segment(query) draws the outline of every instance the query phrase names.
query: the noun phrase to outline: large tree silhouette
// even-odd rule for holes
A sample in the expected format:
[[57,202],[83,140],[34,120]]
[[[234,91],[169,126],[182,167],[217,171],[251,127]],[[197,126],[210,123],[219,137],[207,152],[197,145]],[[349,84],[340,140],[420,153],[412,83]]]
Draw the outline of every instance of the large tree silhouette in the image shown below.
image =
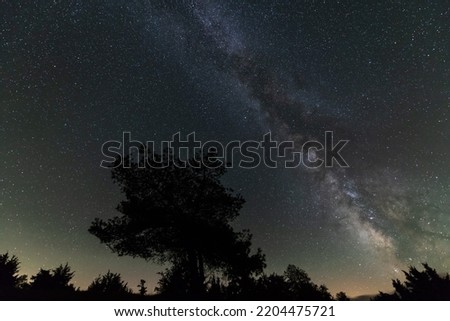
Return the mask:
[[113,179],[120,187],[126,197],[116,208],[122,215],[105,221],[97,218],[88,231],[96,236],[114,252],[121,256],[128,255],[154,261],[158,263],[171,263],[177,276],[182,278],[187,295],[203,294],[205,290],[205,275],[207,271],[220,270],[236,282],[241,282],[253,274],[261,272],[264,266],[264,257],[259,249],[256,254],[250,254],[251,236],[248,232],[237,233],[233,230],[231,223],[238,215],[244,201],[242,197],[222,185],[220,178],[227,172],[224,164],[217,162],[211,154],[202,156],[198,155],[185,164],[177,157],[165,152],[160,155],[141,150],[140,155],[146,154],[146,157],[125,157],[122,163],[130,166],[119,166],[117,161],[112,170]]

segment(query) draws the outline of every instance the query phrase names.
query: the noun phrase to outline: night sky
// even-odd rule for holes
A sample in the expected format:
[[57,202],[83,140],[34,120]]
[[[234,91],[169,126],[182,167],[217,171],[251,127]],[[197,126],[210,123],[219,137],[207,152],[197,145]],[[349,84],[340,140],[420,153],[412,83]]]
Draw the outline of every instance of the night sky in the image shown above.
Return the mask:
[[22,273],[33,275],[42,267],[51,269],[66,261],[76,271],[75,284],[84,289],[99,273],[119,272],[134,290],[140,279],[146,279],[153,290],[161,267],[139,259],[119,258],[86,231],[95,217],[106,219],[118,214],[115,208],[122,197],[108,170],[100,168],[102,144],[109,139],[121,140],[123,131],[131,131],[133,139],[163,141],[179,131],[184,135],[194,131],[201,140],[259,140],[269,130],[277,140],[323,139],[325,130],[333,131],[337,139],[350,139],[344,153],[350,168],[290,169],[283,168],[229,169],[222,182],[241,194],[247,201],[235,225],[237,229],[249,228],[254,235],[253,246],[263,248],[268,264],[267,272],[281,273],[289,263],[304,268],[316,283],[327,285],[333,294],[341,290],[352,296],[390,290],[391,278],[402,277],[401,270],[425,261],[442,273],[450,270],[450,128],[448,119],[450,91],[450,7],[448,1],[359,1],[171,1],[54,1],[2,1],[0,5],[0,157],[0,251],[17,255],[22,263]]

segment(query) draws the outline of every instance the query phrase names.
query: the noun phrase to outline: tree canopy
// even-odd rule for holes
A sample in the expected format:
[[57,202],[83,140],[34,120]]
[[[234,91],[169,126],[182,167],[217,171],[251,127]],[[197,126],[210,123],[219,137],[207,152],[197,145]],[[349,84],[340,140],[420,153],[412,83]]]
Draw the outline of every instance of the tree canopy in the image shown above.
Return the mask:
[[9,253],[0,254],[0,296],[8,295],[14,292],[22,287],[26,281],[27,278],[26,275],[20,275],[19,273],[20,263],[18,259],[15,255],[10,256]]
[[290,264],[287,267],[283,275],[273,274],[259,278],[257,284],[256,298],[264,300],[273,300],[273,298],[280,300],[332,300],[333,298],[325,285],[317,285],[313,282],[305,271],[294,265]]
[[97,237],[118,255],[128,255],[154,261],[158,263],[170,263],[183,269],[189,294],[204,292],[206,270],[221,270],[229,277],[237,282],[241,282],[251,274],[260,273],[264,267],[264,257],[259,249],[254,255],[250,252],[251,234],[247,231],[235,232],[230,223],[238,216],[245,200],[229,188],[223,186],[220,179],[226,172],[225,165],[216,162],[211,154],[195,157],[185,163],[175,156],[167,152],[160,154],[144,151],[148,157],[138,157],[126,156],[123,163],[131,166],[113,166],[112,171],[113,181],[120,186],[125,198],[116,208],[122,215],[106,220],[95,219],[88,231]]
[[117,297],[119,298],[127,295],[131,293],[131,291],[123,280],[120,274],[109,271],[105,275],[100,275],[87,287],[87,292],[98,297]]
[[410,266],[408,271],[403,271],[406,280],[403,283],[398,279],[392,281],[394,289],[394,293],[389,294],[389,293],[380,292],[378,296],[374,299],[379,300],[413,300],[417,301],[422,300],[450,300],[450,277],[448,273],[442,276],[437,273],[435,269],[431,268],[427,263],[422,264],[424,269],[420,272],[416,267]]

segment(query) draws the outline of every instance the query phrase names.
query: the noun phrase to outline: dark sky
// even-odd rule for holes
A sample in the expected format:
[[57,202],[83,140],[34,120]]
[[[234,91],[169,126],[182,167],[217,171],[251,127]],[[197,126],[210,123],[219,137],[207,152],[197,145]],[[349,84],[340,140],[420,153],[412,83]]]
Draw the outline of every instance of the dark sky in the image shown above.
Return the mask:
[[21,259],[23,273],[34,275],[40,267],[51,268],[68,261],[76,272],[76,285],[85,288],[96,276],[109,270],[121,273],[133,288],[141,277],[148,280],[152,289],[161,267],[129,258],[118,258],[86,231],[95,217],[109,218],[117,214],[115,208],[121,198],[118,187],[112,184],[109,171],[100,167],[102,143],[112,139],[120,140],[124,131],[130,131],[135,139],[160,141],[179,131],[185,135],[193,131],[203,140],[259,140],[268,130],[279,140],[322,139],[326,130],[333,131],[338,139],[350,139],[344,153],[350,168],[292,169],[231,169],[222,181],[243,195],[247,201],[235,226],[252,230],[255,244],[267,254],[268,271],[282,272],[290,262],[306,270],[316,283],[325,283],[333,293],[342,290],[353,296],[390,289],[390,278],[401,277],[401,269],[427,261],[439,271],[450,271],[450,150],[448,113],[450,92],[450,9],[447,1],[420,2],[410,1],[231,1],[113,1],[1,1],[0,100],[0,252],[10,251]]

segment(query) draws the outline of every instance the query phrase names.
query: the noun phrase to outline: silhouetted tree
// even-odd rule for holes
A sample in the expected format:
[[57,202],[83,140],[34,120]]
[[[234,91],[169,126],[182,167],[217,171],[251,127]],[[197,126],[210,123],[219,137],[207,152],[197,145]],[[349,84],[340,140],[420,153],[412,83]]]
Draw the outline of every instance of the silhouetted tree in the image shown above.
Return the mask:
[[350,299],[346,294],[346,293],[341,291],[336,294],[336,300],[341,301],[350,301]]
[[265,267],[266,267],[264,254],[262,253],[261,249],[257,249],[256,253],[252,254],[250,253],[251,241],[252,236],[248,230],[245,230],[240,233],[234,234],[233,239],[228,242],[224,243],[225,247],[220,250],[227,256],[229,264],[224,267],[224,274],[228,281],[227,288],[228,295],[232,297],[240,296],[247,297],[252,295],[256,282],[256,277],[262,274]]
[[319,286],[313,283],[305,271],[293,265],[289,265],[283,275],[272,274],[268,276],[260,277],[257,283],[257,298],[265,300],[332,300],[332,296],[324,285]]
[[292,294],[290,291],[289,286],[285,279],[283,275],[273,273],[270,275],[264,275],[259,278],[257,282],[257,290],[255,293],[256,299],[263,300],[292,300]]
[[285,279],[289,286],[290,291],[296,300],[332,300],[332,295],[328,291],[325,285],[318,286],[313,283],[305,271],[299,268],[294,265],[288,265],[288,266],[284,274]]
[[131,294],[131,290],[128,288],[127,284],[122,279],[120,273],[113,273],[109,271],[103,275],[99,275],[88,287],[87,292],[91,294],[95,295],[96,298],[120,298],[125,296]]
[[0,297],[7,297],[12,295],[25,284],[27,277],[26,275],[19,275],[20,263],[18,259],[15,255],[10,256],[8,252],[0,255]]
[[[181,282],[180,278],[184,279],[178,286],[187,286],[186,290],[192,297],[206,292],[205,281],[207,270],[226,270],[229,276],[239,282],[243,279],[243,272],[249,275],[262,271],[264,264],[264,257],[259,250],[255,255],[250,256],[250,243],[251,235],[247,233],[236,233],[230,223],[237,217],[244,202],[243,198],[221,184],[220,178],[226,171],[225,165],[219,163],[209,155],[190,159],[185,166],[181,160],[168,152],[161,155],[148,152],[148,157],[143,157],[145,150],[141,150],[140,157],[125,156],[124,163],[131,166],[117,166],[112,169],[113,181],[119,185],[126,198],[117,208],[122,215],[108,220],[96,219],[88,230],[119,255],[128,255],[154,261],[158,263],[169,262],[177,267],[173,270],[166,271],[158,287],[159,292],[172,287],[167,282]],[[243,261],[249,264],[244,270]],[[169,163],[166,167],[160,164]]]
[[75,288],[73,284],[70,283],[74,275],[74,273],[71,269],[67,263],[65,265],[61,265],[56,268],[51,270],[42,269],[41,268],[37,274],[31,277],[30,290],[32,293],[40,295],[44,299],[48,297],[56,298],[57,296],[62,298],[71,295],[75,292]]
[[414,267],[409,267],[409,272],[403,271],[406,280],[403,284],[398,278],[392,282],[395,291],[393,294],[389,294],[381,292],[373,299],[378,300],[416,300],[414,301],[423,300],[450,300],[450,275],[440,276],[435,269],[431,268],[427,263],[422,264],[424,271],[419,271]]
[[180,264],[173,264],[170,268],[166,268],[164,272],[157,273],[162,277],[158,281],[155,288],[155,292],[162,295],[166,297],[181,299],[187,299],[190,293],[189,288],[191,287],[189,283],[190,279],[188,276],[188,272],[185,266]]
[[147,293],[147,287],[145,286],[146,282],[144,279],[141,279],[139,285],[137,286],[139,290],[139,294],[143,296],[145,296]]

